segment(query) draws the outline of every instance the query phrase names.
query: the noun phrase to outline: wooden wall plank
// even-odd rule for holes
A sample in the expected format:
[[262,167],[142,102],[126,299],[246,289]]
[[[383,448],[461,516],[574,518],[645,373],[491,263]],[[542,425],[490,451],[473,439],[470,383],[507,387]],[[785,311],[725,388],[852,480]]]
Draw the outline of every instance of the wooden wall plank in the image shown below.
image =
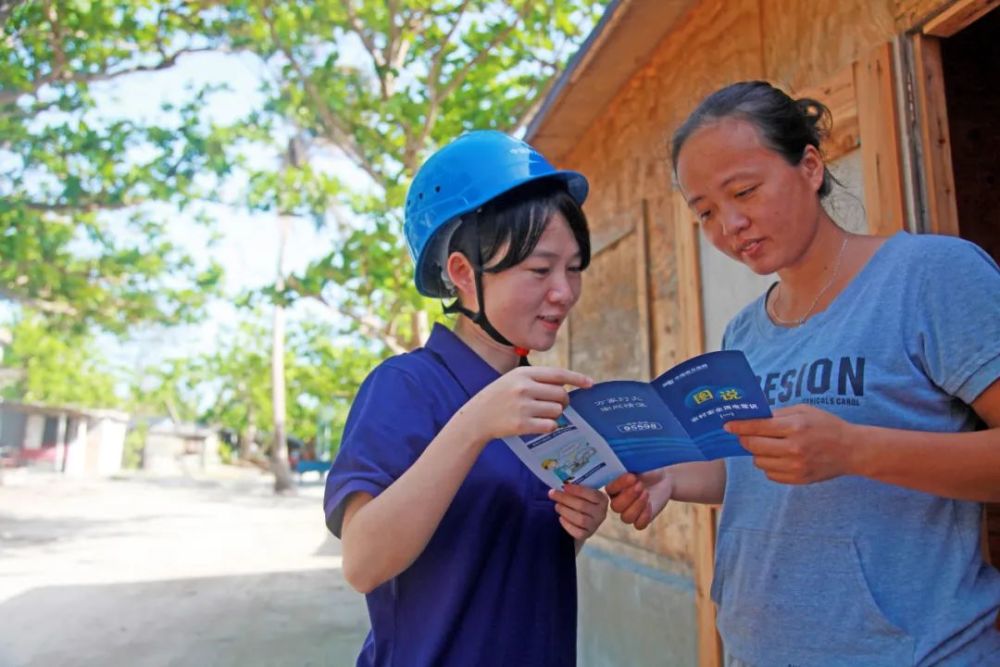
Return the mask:
[[797,90],[827,80],[843,67],[861,57],[874,45],[890,40],[896,34],[892,0],[837,0],[833,2],[805,3],[800,0],[760,0],[760,18],[763,43],[765,78],[785,89]]
[[604,226],[592,232],[591,241],[591,254],[592,260],[616,244],[626,236],[635,231],[637,222],[631,219],[627,219],[613,224],[609,226]]
[[655,377],[652,367],[651,336],[651,316],[649,262],[649,245],[648,241],[649,225],[649,212],[648,203],[645,199],[640,202],[639,218],[636,222],[636,241],[637,247],[636,276],[636,304],[639,323],[637,341],[642,359],[641,373],[635,378],[648,381]]
[[950,37],[971,24],[1000,5],[1000,0],[960,0],[927,22],[922,29],[924,34],[942,38]]
[[[638,347],[639,332],[646,324],[641,320],[636,279],[636,266],[643,251],[638,245],[638,235],[630,232],[604,248],[592,258],[591,264],[584,274],[582,295],[570,316],[572,336],[570,352],[570,367],[591,376],[597,381],[639,377],[648,370],[648,349]],[[619,228],[618,224],[604,225],[604,229]],[[629,226],[635,229],[635,217]],[[637,216],[636,212],[627,217]]]
[[651,379],[660,373],[655,364],[656,355],[655,324],[653,314],[654,310],[655,292],[652,270],[651,245],[650,238],[652,225],[649,199],[643,199],[641,203],[641,219],[639,232],[640,236],[641,264],[638,268],[638,279],[641,292],[640,297],[642,311],[641,316],[645,323],[642,343],[647,352],[646,364],[647,372],[646,379]]
[[933,233],[959,235],[959,226],[952,161],[952,147],[950,137],[939,39],[918,34],[914,36],[914,61],[916,84],[916,92],[922,150],[921,154],[927,217],[927,231]]
[[897,31],[904,32],[914,30],[954,3],[954,0],[893,0],[893,10]]
[[897,123],[897,106],[893,76],[891,43],[886,43],[872,51],[855,64],[854,75],[858,104],[858,116],[864,172],[865,203],[870,232],[879,235],[889,235],[905,228],[904,213],[905,209],[899,148],[899,131]]
[[681,349],[683,357],[687,358],[704,352],[704,331],[701,298],[702,287],[699,263],[698,237],[699,231],[690,209],[679,190],[674,190],[672,201],[672,215],[675,237],[675,257],[678,284],[677,291],[680,322]]
[[718,509],[712,505],[694,505],[695,518],[694,545],[696,562],[694,582],[695,586],[698,641],[699,667],[723,667],[723,652],[721,639],[716,629],[716,621],[717,611],[714,603],[711,599],[710,592],[713,577],[718,514]]
[[[675,230],[675,257],[678,279],[678,305],[681,321],[681,348],[686,358],[702,353],[705,349],[701,289],[701,273],[699,265],[699,229],[687,204],[679,190],[674,190],[671,198],[673,223]],[[699,659],[699,667],[721,667],[723,654],[721,640],[716,629],[716,609],[710,595],[714,569],[717,517],[717,508],[704,505],[694,505],[693,556]]]
[[821,84],[792,92],[795,98],[808,97],[823,103],[830,109],[833,119],[833,124],[830,135],[823,144],[824,159],[832,161],[856,149],[860,142],[857,103],[854,81],[853,65],[847,65]]

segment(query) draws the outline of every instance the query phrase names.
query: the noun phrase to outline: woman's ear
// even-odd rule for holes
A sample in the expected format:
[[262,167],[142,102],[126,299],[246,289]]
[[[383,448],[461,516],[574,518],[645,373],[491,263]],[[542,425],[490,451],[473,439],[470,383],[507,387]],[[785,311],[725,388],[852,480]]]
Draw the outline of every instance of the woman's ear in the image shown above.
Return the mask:
[[475,273],[473,266],[465,255],[457,251],[451,253],[447,260],[447,272],[449,278],[454,285],[458,296],[462,304],[471,309],[477,309],[478,305],[476,296]]
[[825,171],[825,163],[817,148],[811,145],[807,145],[798,166],[802,169],[804,175],[814,191],[818,192],[823,183]]

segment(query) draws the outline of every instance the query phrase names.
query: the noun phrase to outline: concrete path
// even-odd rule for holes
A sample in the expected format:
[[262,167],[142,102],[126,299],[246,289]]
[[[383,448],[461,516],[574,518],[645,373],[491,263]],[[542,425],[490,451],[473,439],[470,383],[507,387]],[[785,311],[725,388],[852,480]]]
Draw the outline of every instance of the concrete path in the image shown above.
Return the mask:
[[339,542],[324,530],[321,506],[322,486],[314,482],[294,497],[274,497],[269,478],[255,470],[224,468],[198,479],[158,479],[129,476],[107,481],[77,481],[42,473],[8,472],[0,489],[0,667],[143,666],[352,666],[368,626],[363,598],[345,585],[340,568]]

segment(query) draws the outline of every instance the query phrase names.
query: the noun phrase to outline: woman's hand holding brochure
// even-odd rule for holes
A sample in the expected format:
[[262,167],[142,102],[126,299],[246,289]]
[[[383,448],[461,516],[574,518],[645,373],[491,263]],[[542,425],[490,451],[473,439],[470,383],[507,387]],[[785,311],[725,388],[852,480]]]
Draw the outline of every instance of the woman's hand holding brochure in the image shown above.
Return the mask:
[[568,482],[599,489],[626,472],[639,473],[679,463],[711,460],[731,456],[748,455],[736,436],[724,430],[723,425],[734,420],[770,417],[771,413],[759,383],[742,352],[731,350],[701,355],[676,366],[649,383],[634,381],[609,381],[569,393],[569,406],[555,420],[556,430],[504,439],[518,457],[541,479],[556,490]]

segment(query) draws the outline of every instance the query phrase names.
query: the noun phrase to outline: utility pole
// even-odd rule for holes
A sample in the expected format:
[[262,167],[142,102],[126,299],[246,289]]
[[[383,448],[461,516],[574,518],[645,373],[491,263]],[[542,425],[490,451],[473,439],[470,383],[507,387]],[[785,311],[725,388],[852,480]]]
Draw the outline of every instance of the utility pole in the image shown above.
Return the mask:
[[[275,477],[274,490],[278,494],[295,492],[294,482],[288,463],[287,439],[285,430],[286,410],[286,394],[284,356],[285,348],[285,310],[281,298],[285,288],[285,252],[292,219],[286,211],[279,211],[278,220],[279,239],[277,273],[275,287],[278,298],[274,305],[272,333],[272,352],[271,367],[274,440],[271,455],[271,466]],[[294,169],[300,167],[302,148],[296,136],[289,141],[286,157],[286,167]]]

